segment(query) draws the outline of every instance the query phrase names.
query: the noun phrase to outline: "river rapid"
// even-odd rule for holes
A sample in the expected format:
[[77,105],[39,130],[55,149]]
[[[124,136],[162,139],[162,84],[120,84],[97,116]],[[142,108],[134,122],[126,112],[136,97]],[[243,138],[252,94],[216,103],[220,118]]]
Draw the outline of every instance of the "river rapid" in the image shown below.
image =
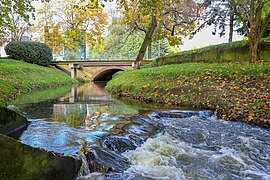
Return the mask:
[[[22,96],[10,104],[10,107],[24,114],[30,122],[28,127],[19,138],[24,144],[67,155],[77,156],[83,159],[83,166],[81,171],[76,179],[180,179],[270,179],[270,129],[255,127],[245,123],[224,121],[216,118],[211,111],[205,110],[196,111],[175,109],[165,109],[164,107],[146,104],[137,104],[120,101],[113,98],[104,90],[102,85],[90,83],[79,87],[72,87],[53,89],[46,91],[36,92]],[[99,157],[99,163],[103,162],[108,166],[113,166],[109,172],[96,172],[88,165],[87,157],[78,155],[85,143],[90,151]],[[102,158],[103,154],[109,154]]]

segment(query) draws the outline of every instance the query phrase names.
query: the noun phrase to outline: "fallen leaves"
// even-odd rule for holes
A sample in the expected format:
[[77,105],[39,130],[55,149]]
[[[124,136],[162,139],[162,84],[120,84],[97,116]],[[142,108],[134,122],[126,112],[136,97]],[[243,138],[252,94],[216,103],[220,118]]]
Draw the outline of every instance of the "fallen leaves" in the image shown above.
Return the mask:
[[[212,109],[221,119],[228,120],[245,121],[254,124],[269,126],[270,112],[270,100],[269,96],[270,88],[270,64],[263,65],[257,64],[209,64],[183,64],[159,67],[148,69],[144,69],[137,71],[132,71],[136,78],[125,72],[118,76],[110,82],[107,88],[112,92],[121,90],[123,96],[136,97],[136,99],[147,100],[155,102],[162,102],[170,104],[207,109]],[[128,88],[128,92],[123,90]],[[121,83],[121,86],[116,85]]]

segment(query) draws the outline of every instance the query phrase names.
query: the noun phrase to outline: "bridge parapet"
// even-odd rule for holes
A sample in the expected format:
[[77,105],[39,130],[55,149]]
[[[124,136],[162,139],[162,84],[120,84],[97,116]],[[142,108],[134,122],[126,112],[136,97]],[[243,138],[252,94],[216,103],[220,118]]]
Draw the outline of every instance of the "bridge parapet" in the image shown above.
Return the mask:
[[[78,71],[79,73],[79,77],[84,78],[88,78],[91,80],[96,80],[94,79],[101,76],[99,75],[103,75],[106,73],[114,73],[120,70],[121,71],[129,69],[132,69],[134,66],[134,60],[130,61],[125,60],[125,61],[121,60],[117,60],[95,61],[85,61],[79,60],[81,61],[54,61],[50,63],[66,73],[69,74],[69,70],[72,78],[77,78],[78,76]],[[153,60],[143,60],[142,64],[146,64],[151,62]]]
[[[54,65],[67,65],[71,63],[75,64],[79,64],[93,66],[113,66],[117,65],[121,66],[132,66],[132,63],[136,60],[93,60],[89,61],[83,60],[71,60],[67,61],[52,61],[51,64]],[[142,63],[145,64],[152,62],[152,60],[146,59],[148,60],[143,60]]]

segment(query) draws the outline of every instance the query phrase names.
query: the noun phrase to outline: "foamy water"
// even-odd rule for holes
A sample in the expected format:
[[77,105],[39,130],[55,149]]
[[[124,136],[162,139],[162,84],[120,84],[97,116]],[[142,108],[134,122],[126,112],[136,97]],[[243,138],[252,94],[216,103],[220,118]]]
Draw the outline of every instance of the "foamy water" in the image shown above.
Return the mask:
[[162,118],[162,122],[166,125],[166,129],[163,135],[155,138],[150,138],[140,147],[134,150],[122,154],[129,159],[132,165],[125,173],[131,179],[149,178],[156,179],[270,179],[270,141],[269,130],[257,127],[253,127],[243,123],[228,122],[220,120],[216,120],[214,117],[206,119],[201,118],[197,115],[189,118]]

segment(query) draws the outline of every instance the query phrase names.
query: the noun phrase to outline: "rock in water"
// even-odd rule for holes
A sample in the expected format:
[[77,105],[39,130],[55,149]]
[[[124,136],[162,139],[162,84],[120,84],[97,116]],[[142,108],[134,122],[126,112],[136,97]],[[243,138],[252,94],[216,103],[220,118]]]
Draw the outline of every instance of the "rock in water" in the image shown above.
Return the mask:
[[211,116],[215,116],[214,115],[213,111],[209,110],[204,110],[206,111],[199,111],[199,116],[204,119],[210,118]]
[[103,148],[101,148],[95,147],[91,149],[91,152],[89,152],[85,155],[87,159],[91,174],[93,172],[98,172],[107,173],[111,171],[119,172],[123,172],[124,171],[130,167],[130,165],[129,161],[125,157],[110,150]]
[[102,141],[102,146],[116,152],[117,153],[122,153],[128,150],[134,150],[136,147],[134,143],[130,140],[124,137],[116,136],[106,136]]
[[76,177],[81,165],[81,161],[68,157],[60,156],[53,153],[31,147],[23,144],[19,142],[12,138],[0,134],[0,179],[73,179]]
[[188,111],[166,111],[162,112],[159,113],[157,114],[161,117],[170,118],[187,118],[193,116],[198,115],[198,112]]

